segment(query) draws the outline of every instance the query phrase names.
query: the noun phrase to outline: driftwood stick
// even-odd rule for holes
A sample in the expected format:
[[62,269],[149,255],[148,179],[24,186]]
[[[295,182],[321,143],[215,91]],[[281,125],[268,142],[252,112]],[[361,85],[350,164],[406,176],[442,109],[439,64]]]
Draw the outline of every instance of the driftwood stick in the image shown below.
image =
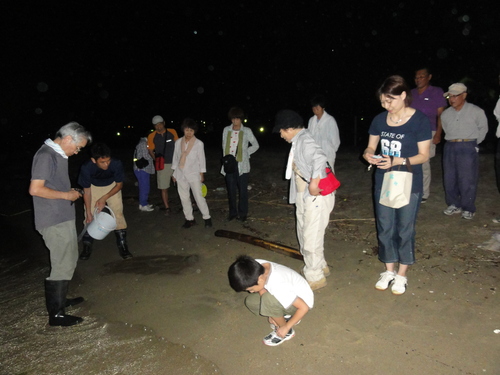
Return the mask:
[[250,244],[264,248],[281,254],[286,255],[295,259],[303,260],[303,257],[297,249],[291,248],[284,245],[268,241],[252,236],[240,233],[230,231],[222,230],[217,230],[214,235],[218,237],[223,237],[233,239]]

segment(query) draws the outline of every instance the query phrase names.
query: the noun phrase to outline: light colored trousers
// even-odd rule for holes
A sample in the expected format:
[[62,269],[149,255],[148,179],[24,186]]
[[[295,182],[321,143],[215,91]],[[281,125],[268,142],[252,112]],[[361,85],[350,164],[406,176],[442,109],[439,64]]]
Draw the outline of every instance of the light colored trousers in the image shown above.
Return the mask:
[[39,230],[39,232],[42,236],[46,246],[49,250],[50,256],[51,269],[50,274],[47,280],[52,280],[56,281],[63,280],[71,280],[78,261],[78,247],[75,220],[70,220],[50,227]]
[[[430,152],[428,161],[422,164],[423,176],[423,199],[427,199],[429,197],[430,193],[431,174],[430,159],[434,157],[436,152],[436,144],[434,144],[431,139],[431,141]],[[432,140],[434,136],[436,132],[436,131],[432,131]]]
[[335,202],[335,193],[325,196],[309,196],[304,201],[303,197],[304,193],[298,193],[296,199],[296,219],[297,235],[300,247],[300,251],[304,258],[305,265],[303,271],[306,280],[310,282],[315,282],[321,280],[324,276],[323,269],[327,267],[327,263],[324,257],[324,238],[325,230],[329,223],[330,214],[333,209]]
[[194,198],[199,209],[202,214],[204,220],[210,219],[209,209],[205,199],[202,195],[202,184],[200,180],[189,181],[184,178],[177,180],[178,193],[181,200],[184,215],[186,220],[194,220],[192,203],[190,197],[190,188],[193,193]]

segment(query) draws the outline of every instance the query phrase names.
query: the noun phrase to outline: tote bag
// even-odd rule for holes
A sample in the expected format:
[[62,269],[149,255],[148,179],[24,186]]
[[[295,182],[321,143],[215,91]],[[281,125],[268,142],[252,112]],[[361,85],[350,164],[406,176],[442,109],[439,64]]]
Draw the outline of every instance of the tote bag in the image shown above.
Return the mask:
[[393,208],[400,208],[409,204],[411,195],[412,185],[412,180],[413,176],[408,158],[407,160],[408,171],[392,170],[392,168],[384,174],[384,177],[380,196],[379,203],[385,206]]

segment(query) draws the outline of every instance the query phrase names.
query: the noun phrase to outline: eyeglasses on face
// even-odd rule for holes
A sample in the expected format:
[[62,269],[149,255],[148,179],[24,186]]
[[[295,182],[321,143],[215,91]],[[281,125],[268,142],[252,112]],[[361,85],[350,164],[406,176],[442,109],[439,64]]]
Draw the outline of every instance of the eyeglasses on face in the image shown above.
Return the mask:
[[460,96],[464,94],[465,93],[460,93],[462,94],[454,95],[448,95],[447,94],[446,99],[450,99],[450,98],[452,99]]

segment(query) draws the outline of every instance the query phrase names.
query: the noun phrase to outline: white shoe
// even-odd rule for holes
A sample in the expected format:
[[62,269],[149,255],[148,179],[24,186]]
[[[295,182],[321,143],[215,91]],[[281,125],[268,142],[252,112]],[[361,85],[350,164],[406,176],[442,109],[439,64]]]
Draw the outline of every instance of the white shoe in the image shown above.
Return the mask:
[[386,272],[381,273],[378,281],[375,286],[376,289],[381,290],[385,290],[389,287],[390,283],[394,280],[396,276],[395,272],[391,271],[384,271]]
[[396,295],[400,295],[406,292],[407,280],[406,276],[396,275],[394,281],[394,282],[391,288],[392,293]]
[[462,212],[462,209],[458,207],[457,207],[453,204],[449,206],[442,212],[446,215],[450,216],[454,214],[458,214]]
[[154,211],[154,209],[152,205],[147,205],[145,206],[139,205],[139,210],[145,212],[149,212]]

